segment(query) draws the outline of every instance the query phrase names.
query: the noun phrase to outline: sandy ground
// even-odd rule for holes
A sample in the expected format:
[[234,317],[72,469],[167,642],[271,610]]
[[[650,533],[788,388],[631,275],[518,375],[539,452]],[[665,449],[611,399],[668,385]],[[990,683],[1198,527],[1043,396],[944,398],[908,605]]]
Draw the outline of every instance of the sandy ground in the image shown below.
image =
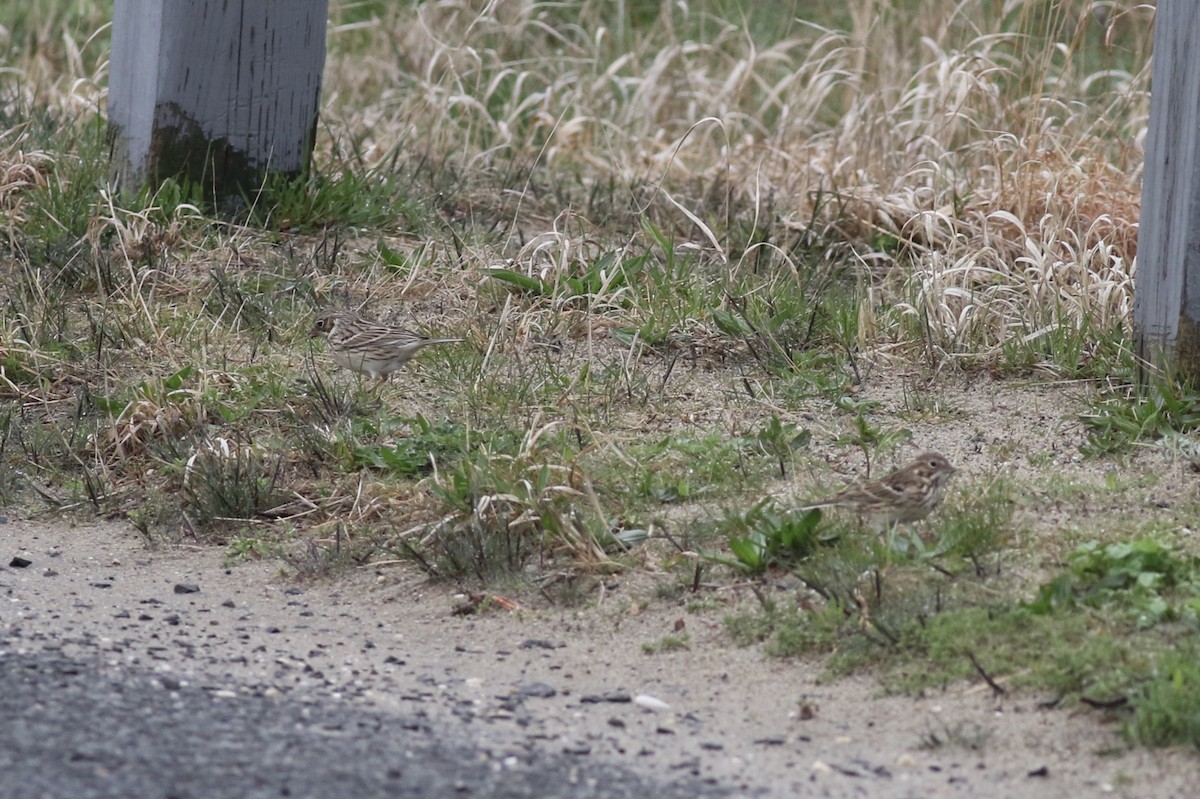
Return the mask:
[[[736,648],[723,631],[719,613],[691,615],[665,601],[638,604],[621,585],[585,609],[536,608],[466,617],[452,615],[455,597],[403,565],[365,570],[338,582],[298,583],[271,561],[226,567],[213,549],[148,550],[122,523],[82,525],[12,519],[0,527],[0,653],[51,650],[113,669],[141,668],[236,699],[237,693],[320,690],[338,700],[458,726],[500,761],[537,747],[617,764],[669,781],[688,774],[743,795],[858,797],[1062,797],[1067,796],[1194,797],[1197,758],[1191,751],[1130,751],[1093,711],[1041,710],[1035,696],[995,696],[984,686],[964,685],[925,699],[881,697],[876,682],[864,676],[821,685],[819,663],[770,659],[755,647]],[[641,645],[672,633],[681,619],[690,638],[689,650],[647,655]],[[23,569],[7,566],[15,555],[33,562]],[[932,734],[949,743],[933,748],[922,745]]]

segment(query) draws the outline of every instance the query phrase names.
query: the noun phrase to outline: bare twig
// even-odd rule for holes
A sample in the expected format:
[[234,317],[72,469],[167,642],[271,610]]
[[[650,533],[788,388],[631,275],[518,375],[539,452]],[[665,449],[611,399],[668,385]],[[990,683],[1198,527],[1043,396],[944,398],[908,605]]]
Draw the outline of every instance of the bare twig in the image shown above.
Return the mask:
[[967,655],[974,668],[981,677],[991,688],[995,694],[1000,695],[1006,694],[1006,689],[995,681],[988,673],[979,662],[973,652],[966,652]]

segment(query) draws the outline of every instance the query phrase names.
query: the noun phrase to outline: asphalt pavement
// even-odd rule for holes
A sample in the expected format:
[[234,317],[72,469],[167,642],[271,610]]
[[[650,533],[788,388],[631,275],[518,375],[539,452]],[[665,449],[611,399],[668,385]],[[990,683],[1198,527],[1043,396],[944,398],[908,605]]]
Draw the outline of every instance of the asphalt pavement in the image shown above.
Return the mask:
[[652,781],[597,759],[550,754],[534,745],[522,752],[496,752],[476,742],[458,726],[438,730],[425,719],[363,709],[319,690],[280,692],[269,686],[184,684],[173,676],[91,663],[45,651],[17,653],[18,640],[0,639],[0,799],[146,799],[396,797],[569,797],[576,798],[655,797],[659,799],[725,795],[717,787],[689,778]]

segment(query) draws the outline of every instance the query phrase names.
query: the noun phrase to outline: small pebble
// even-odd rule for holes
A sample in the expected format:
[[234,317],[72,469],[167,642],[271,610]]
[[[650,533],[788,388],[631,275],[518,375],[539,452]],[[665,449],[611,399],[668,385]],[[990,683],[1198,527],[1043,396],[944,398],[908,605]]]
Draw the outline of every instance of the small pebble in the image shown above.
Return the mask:
[[633,697],[633,703],[648,710],[659,711],[669,710],[671,706],[667,703],[650,695],[640,694]]
[[533,682],[529,683],[522,683],[517,686],[517,690],[518,694],[525,697],[544,698],[549,698],[557,695],[557,690],[548,684],[539,682]]

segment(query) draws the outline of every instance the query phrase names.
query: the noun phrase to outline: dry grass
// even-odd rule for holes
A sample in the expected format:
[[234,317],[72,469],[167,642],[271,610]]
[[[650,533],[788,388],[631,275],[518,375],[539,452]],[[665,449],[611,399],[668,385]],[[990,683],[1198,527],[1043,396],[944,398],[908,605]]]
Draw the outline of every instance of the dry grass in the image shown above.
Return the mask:
[[[105,104],[108,4],[41,1],[0,16],[9,72],[0,94],[0,209],[4,210],[6,302],[0,312],[0,393],[12,404],[6,447],[23,458],[22,473],[63,506],[89,502],[108,513],[126,510],[149,472],[171,493],[196,496],[197,463],[269,462],[270,495],[246,514],[303,529],[344,521],[422,535],[459,517],[481,526],[479,498],[436,463],[411,475],[380,474],[378,463],[396,461],[419,413],[462,422],[455,441],[472,448],[480,431],[514,469],[485,496],[533,496],[530,513],[550,516],[583,562],[615,549],[605,537],[633,527],[639,501],[605,489],[605,474],[663,492],[637,448],[648,430],[670,436],[720,420],[736,436],[796,407],[794,396],[836,396],[872,362],[975,365],[1075,375],[1122,345],[1131,309],[1142,138],[1146,123],[1150,10],[1123,4],[858,0],[834,15],[823,4],[467,2],[334,4],[316,169],[327,182],[295,194],[332,202],[323,210],[277,211],[266,225],[214,221],[177,187],[135,197],[109,195],[93,114]],[[328,303],[366,308],[376,316],[467,338],[465,346],[429,356],[401,389],[381,394],[336,376],[305,336],[312,313]],[[709,396],[679,387],[683,371],[713,375]],[[429,491],[465,503],[450,514]]]
[[[553,220],[567,207],[612,244],[639,234],[628,223],[642,212],[699,250],[738,263],[760,246],[781,246],[790,230],[815,234],[829,257],[858,264],[883,288],[876,302],[902,301],[899,311],[928,319],[936,345],[948,354],[993,353],[1010,338],[1035,336],[1057,324],[1122,325],[1128,318],[1140,179],[1140,142],[1146,125],[1149,9],[1083,2],[951,4],[861,0],[849,6],[845,29],[828,29],[829,19],[804,20],[821,5],[795,2],[743,15],[730,4],[629,4],[625,19],[615,19],[608,4],[585,2],[576,7],[531,2],[334,5],[319,162],[379,170],[403,161],[433,184],[454,180],[455,195],[442,214],[473,215],[507,232],[508,252],[475,253],[481,262],[512,256],[534,267],[544,248],[521,246],[523,238],[571,236]],[[47,0],[39,22],[30,11],[11,44],[19,79],[4,99],[7,118],[49,111],[60,124],[102,108],[107,29],[101,4],[66,12]],[[20,127],[5,134],[3,197],[10,204],[45,171],[46,154],[22,148]],[[895,341],[914,328],[893,324],[877,332]]]
[[[388,163],[400,153],[478,176],[502,172],[512,194],[488,199],[510,239],[542,232],[558,210],[545,185],[579,174],[583,190],[565,194],[575,209],[615,235],[640,212],[701,251],[739,264],[759,246],[785,246],[789,233],[815,234],[827,257],[859,265],[881,289],[874,301],[922,321],[913,326],[885,313],[875,344],[931,338],[940,355],[994,356],[1013,338],[1028,344],[1061,326],[1122,327],[1128,322],[1141,174],[1139,146],[1146,123],[1150,10],[1107,6],[1104,17],[1087,3],[898,3],[877,1],[851,3],[847,29],[831,30],[799,18],[819,4],[792,3],[753,13],[770,17],[772,36],[756,36],[737,12],[721,17],[721,4],[629,6],[644,23],[635,30],[593,2],[573,8],[524,1],[491,5],[448,2],[389,8],[367,36],[356,22],[332,27],[327,151],[369,166]],[[614,186],[611,207],[579,209],[588,192]],[[337,51],[342,39],[367,45]]]

